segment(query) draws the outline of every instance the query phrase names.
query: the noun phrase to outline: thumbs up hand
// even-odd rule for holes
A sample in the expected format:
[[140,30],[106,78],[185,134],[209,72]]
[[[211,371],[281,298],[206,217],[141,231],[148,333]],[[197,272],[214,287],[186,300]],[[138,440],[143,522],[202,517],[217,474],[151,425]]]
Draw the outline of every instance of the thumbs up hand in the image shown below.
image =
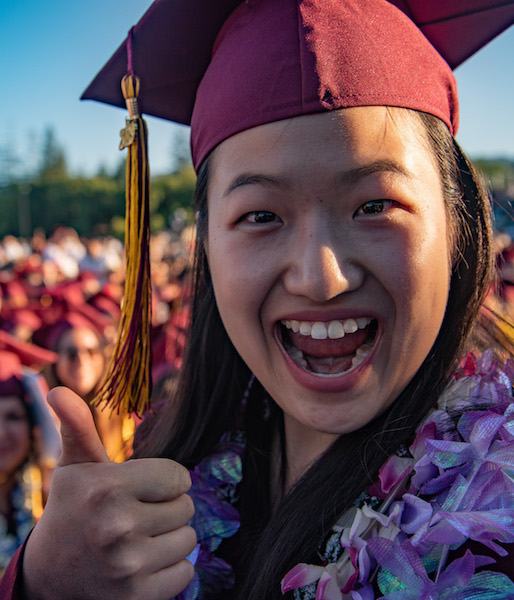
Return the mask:
[[187,524],[195,512],[192,501],[186,494],[191,484],[188,471],[179,464],[167,459],[136,459],[120,465],[110,462],[97,433],[90,410],[81,398],[66,388],[54,388],[47,398],[60,419],[63,450],[52,479],[49,498],[42,517],[29,538],[25,552],[23,570],[26,597],[31,600],[85,600],[102,598],[130,600],[169,600],[180,593],[193,578],[193,566],[185,559],[196,546],[196,534]]

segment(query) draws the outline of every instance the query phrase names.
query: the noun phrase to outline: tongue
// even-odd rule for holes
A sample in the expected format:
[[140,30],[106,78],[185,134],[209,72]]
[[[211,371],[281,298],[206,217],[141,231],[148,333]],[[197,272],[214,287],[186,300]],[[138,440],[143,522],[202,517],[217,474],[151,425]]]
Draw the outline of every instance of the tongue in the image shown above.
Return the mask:
[[308,365],[309,369],[315,373],[326,374],[337,374],[349,370],[352,365],[352,356],[346,356],[338,358],[331,357],[327,358],[320,358],[312,356],[304,355],[304,357]]
[[325,358],[332,357],[341,359],[344,357],[352,356],[357,350],[366,340],[368,336],[368,328],[358,331],[352,334],[347,334],[342,338],[333,340],[328,338],[324,340],[315,340],[309,336],[305,336],[288,330],[289,339],[294,346],[301,350],[305,354],[317,358]]

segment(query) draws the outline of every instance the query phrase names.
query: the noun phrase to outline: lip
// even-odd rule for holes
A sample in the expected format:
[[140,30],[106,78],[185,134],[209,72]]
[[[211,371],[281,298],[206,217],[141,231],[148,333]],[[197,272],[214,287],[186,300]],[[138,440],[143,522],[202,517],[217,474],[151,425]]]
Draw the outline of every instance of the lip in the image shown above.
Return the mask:
[[[339,376],[323,377],[307,372],[295,363],[286,351],[281,340],[280,327],[280,322],[277,322],[273,329],[273,334],[287,368],[292,376],[301,386],[313,391],[323,393],[340,393],[356,386],[365,374],[369,367],[375,355],[380,342],[381,335],[379,326],[377,332],[374,345],[369,354],[361,364],[348,373],[344,373]],[[328,320],[355,318],[367,316],[371,316],[370,313],[361,313],[353,312],[345,317],[340,316],[342,312],[338,312],[339,317],[328,317],[325,311],[322,318],[320,313],[315,313],[310,312],[295,313],[295,316],[288,316],[287,319],[303,320],[307,321],[312,320],[317,320],[321,321]],[[315,315],[314,319],[311,315]]]

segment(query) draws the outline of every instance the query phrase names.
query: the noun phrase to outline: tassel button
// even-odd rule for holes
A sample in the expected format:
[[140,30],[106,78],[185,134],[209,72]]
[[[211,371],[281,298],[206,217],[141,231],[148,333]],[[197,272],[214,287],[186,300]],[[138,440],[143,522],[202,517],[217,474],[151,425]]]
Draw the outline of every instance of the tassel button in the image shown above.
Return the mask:
[[119,149],[122,150],[135,142],[137,134],[137,121],[128,119],[126,119],[126,126],[120,131],[120,135],[121,139],[120,142]]

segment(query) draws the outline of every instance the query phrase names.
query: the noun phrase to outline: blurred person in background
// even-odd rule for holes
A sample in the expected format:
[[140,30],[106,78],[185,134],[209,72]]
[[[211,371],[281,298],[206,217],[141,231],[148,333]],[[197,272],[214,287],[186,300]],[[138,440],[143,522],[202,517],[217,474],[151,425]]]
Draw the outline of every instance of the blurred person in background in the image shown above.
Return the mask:
[[103,411],[91,405],[100,387],[107,369],[109,359],[110,349],[101,329],[79,313],[71,311],[54,324],[41,330],[36,338],[43,346],[56,352],[57,360],[54,364],[48,365],[43,371],[49,389],[62,385],[70,388],[84,400],[91,409],[97,429],[111,459],[115,461],[124,460],[129,452],[128,442],[133,431],[124,424],[127,418],[119,414],[109,415],[108,411]]
[[16,550],[21,544],[42,513],[47,494],[47,486],[51,469],[50,460],[55,464],[56,455],[60,449],[58,432],[53,423],[40,389],[35,383],[33,372],[23,367],[18,354],[0,349],[0,576]]

